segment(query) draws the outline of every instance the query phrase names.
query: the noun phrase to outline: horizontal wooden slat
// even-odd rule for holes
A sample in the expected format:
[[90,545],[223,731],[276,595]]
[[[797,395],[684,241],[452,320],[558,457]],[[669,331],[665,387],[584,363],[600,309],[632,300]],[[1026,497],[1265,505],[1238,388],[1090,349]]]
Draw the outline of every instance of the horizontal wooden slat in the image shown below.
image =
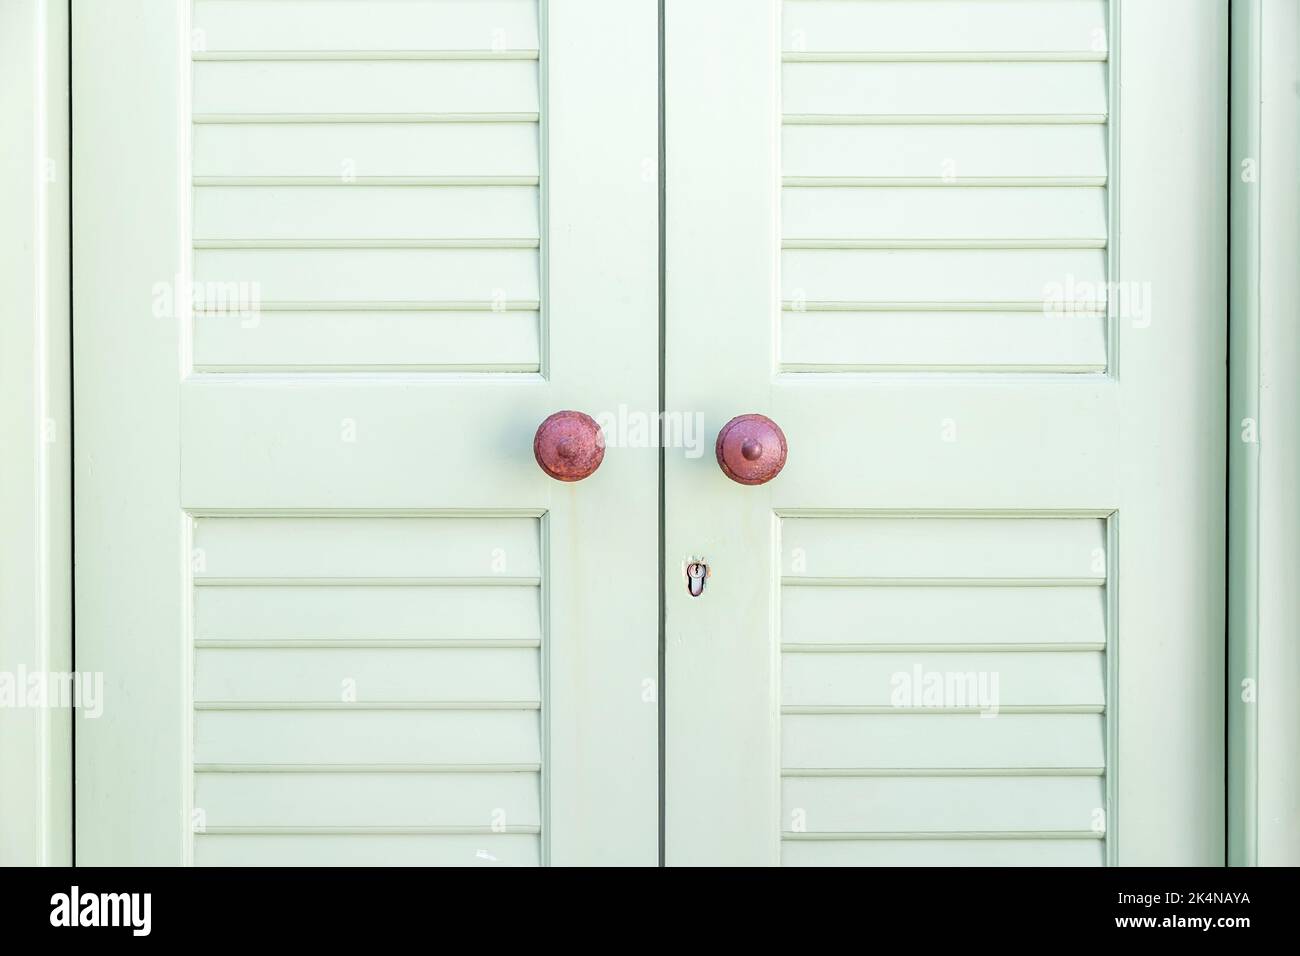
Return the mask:
[[193,67],[193,110],[197,115],[234,113],[293,114],[369,113],[374,114],[448,113],[525,113],[539,110],[537,63],[523,60],[401,61],[199,61]]
[[513,710],[509,711],[346,711],[329,710],[272,712],[240,711],[200,711],[195,714],[195,763],[286,763],[325,764],[384,763],[452,763],[481,764],[538,762],[540,758],[539,716],[536,711]]
[[253,826],[492,826],[539,826],[541,822],[539,777],[532,773],[383,774],[200,774],[195,779],[194,806],[203,810],[208,827]]
[[1094,53],[1105,50],[1106,0],[897,0],[872,0],[868,2],[824,2],[820,0],[787,0],[783,6],[782,43],[785,51],[1076,51]]
[[[265,238],[207,238],[194,240],[193,248],[197,250],[335,250],[376,249],[385,250],[408,249],[470,250],[493,249],[539,249],[541,244],[537,238],[492,236],[488,237],[364,237],[344,236],[323,238],[314,237],[298,238],[279,237]],[[413,186],[440,185],[436,183],[419,182],[405,184]],[[209,313],[215,310],[196,307],[197,311]],[[458,182],[454,185],[476,185]],[[379,185],[394,185],[388,182]]]
[[193,21],[201,51],[310,50],[401,50],[424,49],[453,50],[534,50],[538,49],[537,0],[259,0],[196,0]]
[[1031,62],[957,63],[795,62],[782,64],[783,111],[795,115],[963,115],[968,114],[1053,115],[1106,114],[1105,63]]
[[784,575],[788,578],[803,576],[834,577],[856,576],[902,578],[1022,577],[1031,578],[1104,577],[1104,567],[1095,566],[1104,547],[1104,521],[1092,518],[1022,517],[905,517],[855,518],[783,518],[781,530]]
[[233,249],[196,251],[193,259],[196,282],[258,283],[261,301],[343,302],[366,301],[394,302],[457,301],[537,301],[540,292],[537,250],[489,249]]
[[440,587],[477,588],[534,587],[541,583],[537,577],[509,577],[502,575],[475,577],[458,576],[452,577],[355,576],[335,577],[220,577],[208,575],[193,578],[194,587],[211,588],[279,589],[290,588],[433,588]]
[[1061,714],[1043,715],[1004,714],[993,717],[974,715],[921,714],[887,715],[786,715],[782,717],[782,759],[786,768],[890,768],[1101,767],[1104,763],[1103,717],[1096,715]]
[[526,648],[444,649],[206,649],[196,651],[194,698],[196,702],[275,702],[284,701],[370,704],[377,702],[540,701],[540,672],[538,651]]
[[[1107,122],[1107,114],[1097,113],[967,113],[840,113],[836,114],[788,113],[782,115],[782,126],[909,126],[932,127],[957,126],[1033,127],[1056,126],[1101,126]],[[317,121],[308,114],[301,118],[293,118],[293,114],[282,114],[290,118],[273,120],[277,122],[312,122]],[[441,120],[393,119],[392,122],[407,121],[442,121],[471,122],[465,118],[448,116]],[[229,122],[233,120],[215,116],[195,117],[195,122]],[[247,114],[247,122],[268,121],[253,114]],[[492,114],[484,114],[484,121],[499,121],[499,117]],[[363,122],[363,119],[353,119],[348,122]]]
[[785,588],[781,595],[782,641],[788,644],[835,645],[935,645],[1026,644],[1037,645],[1102,644],[1105,640],[1105,595],[1100,588]]
[[370,368],[426,370],[461,369],[468,371],[508,368],[534,372],[540,368],[540,316],[536,311],[502,312],[335,312],[265,312],[252,321],[229,315],[196,316],[193,349],[195,368],[201,371],[349,370],[362,371]]
[[874,302],[883,303],[947,301],[957,303],[1045,302],[1062,296],[1063,290],[1089,288],[1104,299],[1105,254],[1099,250],[788,250],[782,253],[783,299],[794,302]]
[[350,834],[274,835],[241,834],[235,835],[198,834],[195,838],[194,863],[202,866],[540,866],[540,837],[533,835],[503,833],[473,834],[415,834],[401,833],[379,834],[354,833]]
[[456,239],[539,239],[539,206],[537,186],[394,186],[344,185],[340,186],[204,186],[194,190],[195,240],[302,239],[358,240]]
[[193,543],[203,563],[200,574],[221,577],[284,577],[480,576],[489,575],[536,576],[540,574],[539,530],[537,519],[518,517],[246,517],[210,517],[196,519]]
[[1084,838],[1075,840],[961,840],[825,841],[783,842],[781,854],[782,865],[793,866],[1104,866],[1104,841]]
[[407,639],[538,639],[541,635],[538,587],[322,587],[229,587],[197,589],[194,596],[195,636],[199,640],[356,639],[402,640]]
[[1100,817],[1095,812],[1105,804],[1103,779],[1098,777],[919,777],[785,778],[781,781],[784,829],[791,830],[796,822],[809,832],[990,831],[1065,831],[1090,829]]
[[243,61],[273,62],[334,61],[366,62],[412,60],[428,61],[513,60],[535,61],[540,59],[540,50],[440,50],[418,49],[369,50],[342,49],[338,50],[276,50],[196,51],[192,53],[192,61],[216,61],[220,62]]
[[782,663],[782,704],[787,705],[857,705],[915,707],[922,706],[970,707],[989,708],[1047,705],[1103,705],[1105,698],[1103,656],[1100,652],[1044,653],[909,653],[785,654]]
[[536,111],[512,112],[477,112],[455,111],[390,113],[384,112],[347,112],[331,111],[310,113],[296,112],[246,112],[193,114],[192,121],[195,126],[232,126],[255,125],[280,126],[350,126],[370,124],[384,126],[442,124],[461,126],[471,124],[500,125],[537,124],[541,115]]
[[537,128],[531,123],[510,124],[394,124],[318,125],[302,124],[196,125],[193,135],[193,174],[197,176],[313,176],[318,177],[467,176],[535,176],[539,174]]
[[785,239],[973,240],[977,241],[1055,239],[1106,240],[1106,209],[1104,188],[962,188],[786,187],[782,193],[782,234]]
[[994,178],[1050,179],[1054,178],[1097,179],[1107,176],[1105,128],[1099,125],[993,126],[788,125],[782,128],[782,170],[785,177],[852,177],[963,182]]
[[892,312],[785,312],[781,316],[781,365],[787,371],[973,370],[1015,370],[1096,371],[1106,368],[1106,319],[1097,315],[1053,316],[1032,313]]

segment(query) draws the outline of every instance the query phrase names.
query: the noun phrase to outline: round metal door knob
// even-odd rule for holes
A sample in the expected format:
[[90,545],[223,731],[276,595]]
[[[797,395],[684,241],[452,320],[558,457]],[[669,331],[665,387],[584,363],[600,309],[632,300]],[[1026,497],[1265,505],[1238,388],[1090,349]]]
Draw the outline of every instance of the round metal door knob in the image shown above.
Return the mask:
[[605,449],[604,435],[594,419],[580,411],[566,410],[554,413],[544,420],[536,431],[533,446],[536,462],[549,476],[558,480],[570,482],[582,480],[595,472],[603,460]]
[[768,482],[781,471],[786,461],[788,450],[786,438],[779,426],[769,418],[760,414],[745,414],[731,419],[719,432],[715,448],[717,462],[726,476],[739,483],[747,485],[758,485]]

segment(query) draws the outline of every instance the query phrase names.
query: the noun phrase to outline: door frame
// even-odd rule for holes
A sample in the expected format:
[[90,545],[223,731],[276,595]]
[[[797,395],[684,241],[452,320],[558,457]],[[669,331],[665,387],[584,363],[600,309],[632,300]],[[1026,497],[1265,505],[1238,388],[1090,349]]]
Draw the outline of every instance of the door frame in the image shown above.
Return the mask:
[[1230,176],[1228,504],[1227,767],[1228,865],[1295,865],[1300,859],[1300,767],[1294,757],[1300,749],[1300,699],[1288,686],[1300,673],[1300,648],[1295,639],[1300,620],[1300,598],[1294,586],[1300,567],[1294,532],[1300,519],[1300,334],[1295,325],[1300,288],[1293,266],[1300,252],[1300,193],[1294,172],[1300,162],[1294,91],[1300,77],[1300,11],[1290,0],[1232,0],[1230,30]]
[[[72,672],[72,518],[70,134],[69,0],[13,0],[0,5],[0,250],[0,295],[8,308],[0,323],[0,435],[4,435],[4,464],[0,471],[0,644],[0,673]],[[69,865],[73,860],[72,714],[68,709],[7,708],[0,702],[0,779],[6,781],[0,801],[0,865]]]
[[[1224,436],[1229,464],[1228,524],[1227,733],[1228,861],[1232,865],[1300,863],[1300,830],[1291,811],[1300,803],[1300,698],[1289,694],[1243,700],[1242,692],[1262,668],[1300,679],[1300,649],[1292,637],[1300,627],[1300,600],[1292,586],[1300,563],[1289,529],[1300,519],[1300,344],[1293,320],[1300,293],[1291,265],[1300,255],[1300,185],[1286,173],[1271,181],[1268,170],[1293,170],[1300,161],[1300,142],[1287,109],[1300,67],[1297,12],[1291,0],[1231,0],[1229,283],[1229,426]],[[70,0],[10,0],[0,8],[0,150],[6,173],[0,180],[0,295],[11,309],[0,325],[0,430],[7,438],[0,484],[0,674],[74,671],[72,500],[71,206],[69,98]],[[0,865],[68,865],[74,861],[72,757],[75,733],[69,710],[0,707],[0,774],[8,783],[0,820]],[[1244,420],[1253,420],[1256,440],[1243,440]],[[1285,690],[1285,677],[1268,684]],[[1261,454],[1260,427],[1269,453]]]

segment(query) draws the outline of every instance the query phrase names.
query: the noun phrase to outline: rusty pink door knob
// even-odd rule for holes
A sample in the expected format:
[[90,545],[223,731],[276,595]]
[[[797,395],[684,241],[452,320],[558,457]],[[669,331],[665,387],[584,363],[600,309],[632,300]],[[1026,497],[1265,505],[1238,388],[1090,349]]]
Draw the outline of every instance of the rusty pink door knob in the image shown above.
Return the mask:
[[719,432],[715,448],[717,462],[726,476],[741,484],[756,485],[768,482],[781,471],[786,461],[788,448],[785,435],[774,421],[760,414],[744,414],[731,419]]
[[580,411],[567,410],[554,413],[545,419],[537,429],[533,445],[535,457],[539,465],[549,476],[558,480],[570,482],[582,480],[595,472],[603,460],[605,449],[604,435],[594,419]]

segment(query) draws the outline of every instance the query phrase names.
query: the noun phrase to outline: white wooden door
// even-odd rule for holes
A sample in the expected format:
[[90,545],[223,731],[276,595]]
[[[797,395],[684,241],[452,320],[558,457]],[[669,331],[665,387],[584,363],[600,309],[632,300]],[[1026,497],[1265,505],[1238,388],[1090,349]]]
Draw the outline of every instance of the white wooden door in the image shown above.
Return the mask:
[[[666,856],[668,864],[1218,864],[1223,858],[1223,660],[1226,6],[1217,0],[668,0],[665,12],[667,408],[704,411],[711,433],[739,413],[768,414],[788,437],[788,464],[771,483],[749,488],[727,480],[710,457],[666,456]],[[698,598],[682,586],[683,562],[699,557],[712,570]]]
[[[1222,855],[1224,208],[1226,5],[1218,0],[667,0],[664,22],[664,143],[657,142],[657,5],[649,0],[194,0],[73,3],[77,670],[104,673],[103,716],[76,722],[78,863],[655,863],[661,782],[668,863],[1219,863]],[[666,153],[664,411],[706,418],[710,435],[735,414],[763,412],[785,429],[790,461],[771,483],[748,488],[727,480],[712,459],[666,449],[661,509],[658,454],[621,428],[597,473],[572,485],[549,480],[532,461],[533,429],[560,408],[620,416],[659,410],[657,155]],[[664,530],[664,778],[658,779],[658,522]],[[684,563],[699,558],[711,570],[699,597],[683,586]]]
[[653,451],[610,449],[598,473],[575,485],[550,480],[533,462],[532,432],[550,412],[657,405],[657,10],[652,0],[608,4],[597,0],[252,0],[78,0],[73,4],[77,668],[104,673],[103,717],[76,723],[77,862],[84,864],[434,863],[438,864],[649,863],[657,861],[657,461]]

